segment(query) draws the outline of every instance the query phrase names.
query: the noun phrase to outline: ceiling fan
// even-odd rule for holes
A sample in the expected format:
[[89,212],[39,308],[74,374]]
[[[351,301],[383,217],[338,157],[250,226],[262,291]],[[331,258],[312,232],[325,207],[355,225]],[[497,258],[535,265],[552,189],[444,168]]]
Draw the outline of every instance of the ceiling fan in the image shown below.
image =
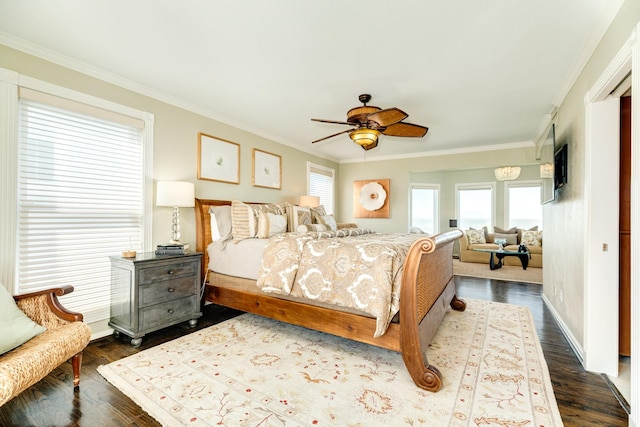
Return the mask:
[[313,121],[354,126],[353,128],[342,131],[311,142],[314,143],[321,141],[349,132],[349,137],[358,144],[365,150],[369,150],[378,146],[378,137],[382,134],[390,136],[405,137],[422,137],[427,134],[428,128],[420,125],[402,122],[409,115],[396,107],[384,109],[374,106],[368,106],[367,104],[371,99],[371,95],[367,94],[361,94],[358,100],[365,105],[350,109],[347,113],[347,121],[339,121],[319,119],[310,119]]

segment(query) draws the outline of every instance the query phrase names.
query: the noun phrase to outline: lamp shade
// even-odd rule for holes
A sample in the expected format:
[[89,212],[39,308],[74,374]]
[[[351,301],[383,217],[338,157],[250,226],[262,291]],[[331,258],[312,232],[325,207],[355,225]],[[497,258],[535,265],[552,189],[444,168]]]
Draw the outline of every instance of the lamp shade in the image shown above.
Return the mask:
[[157,183],[156,206],[189,207],[195,207],[195,187],[193,183],[189,182],[176,182],[158,181]]
[[552,163],[542,163],[544,164],[540,164],[540,178],[547,179],[555,178],[554,177],[554,164]]
[[353,141],[362,146],[366,146],[376,143],[381,132],[373,129],[361,128],[349,133],[349,136]]
[[299,205],[302,206],[314,207],[318,207],[320,203],[320,198],[317,196],[312,196],[307,195],[303,196],[300,196]]
[[521,172],[521,168],[516,166],[506,166],[504,167],[496,168],[494,172],[495,172],[495,176],[497,180],[501,181],[505,181],[514,180],[518,178]]

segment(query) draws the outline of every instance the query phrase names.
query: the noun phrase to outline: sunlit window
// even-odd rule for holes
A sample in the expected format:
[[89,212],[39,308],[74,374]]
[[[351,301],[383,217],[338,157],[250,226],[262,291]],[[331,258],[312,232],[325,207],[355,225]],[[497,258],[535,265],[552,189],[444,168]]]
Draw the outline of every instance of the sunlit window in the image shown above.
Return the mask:
[[506,193],[508,210],[506,214],[509,228],[516,226],[523,229],[528,229],[537,225],[542,230],[542,205],[540,204],[541,196],[541,186],[539,182],[522,182],[518,183],[508,183]]
[[491,231],[493,227],[495,218],[494,205],[495,186],[491,183],[486,184],[460,184],[456,185],[456,190],[457,198],[456,209],[459,229],[467,229],[472,228],[479,229],[485,226]]
[[430,234],[436,234],[438,231],[438,212],[439,186],[426,184],[412,184],[411,189],[411,213],[410,226],[419,228],[424,232]]

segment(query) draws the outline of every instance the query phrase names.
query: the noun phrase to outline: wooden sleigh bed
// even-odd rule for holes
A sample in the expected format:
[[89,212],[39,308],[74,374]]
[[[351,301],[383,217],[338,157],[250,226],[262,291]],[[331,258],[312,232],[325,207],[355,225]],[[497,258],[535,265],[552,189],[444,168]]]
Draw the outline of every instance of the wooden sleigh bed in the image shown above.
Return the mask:
[[205,301],[346,338],[400,352],[409,373],[417,386],[429,391],[438,391],[442,386],[442,377],[438,369],[428,363],[426,350],[449,306],[461,312],[466,306],[464,301],[455,296],[452,259],[454,242],[463,235],[460,230],[454,230],[434,236],[418,238],[408,251],[404,264],[400,297],[399,321],[391,323],[384,334],[374,339],[377,322],[374,318],[340,309],[284,299],[276,295],[262,292],[253,281],[220,274],[209,271],[209,255],[207,249],[212,240],[210,207],[230,205],[231,201],[196,199],[196,250],[203,253],[203,276],[205,280],[204,297]]

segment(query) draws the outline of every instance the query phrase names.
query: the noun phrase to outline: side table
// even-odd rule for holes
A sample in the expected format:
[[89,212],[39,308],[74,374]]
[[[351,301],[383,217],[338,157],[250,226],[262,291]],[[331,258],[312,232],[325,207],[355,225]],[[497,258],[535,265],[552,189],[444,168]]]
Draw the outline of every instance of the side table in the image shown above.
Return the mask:
[[150,252],[137,254],[136,258],[126,258],[119,256],[111,256],[111,297],[109,326],[113,328],[115,335],[124,334],[132,338],[131,343],[132,347],[140,347],[144,334],[186,321],[194,328],[197,323],[197,319],[202,316],[200,309],[201,264],[202,254],[196,252],[183,255],[160,255]]

